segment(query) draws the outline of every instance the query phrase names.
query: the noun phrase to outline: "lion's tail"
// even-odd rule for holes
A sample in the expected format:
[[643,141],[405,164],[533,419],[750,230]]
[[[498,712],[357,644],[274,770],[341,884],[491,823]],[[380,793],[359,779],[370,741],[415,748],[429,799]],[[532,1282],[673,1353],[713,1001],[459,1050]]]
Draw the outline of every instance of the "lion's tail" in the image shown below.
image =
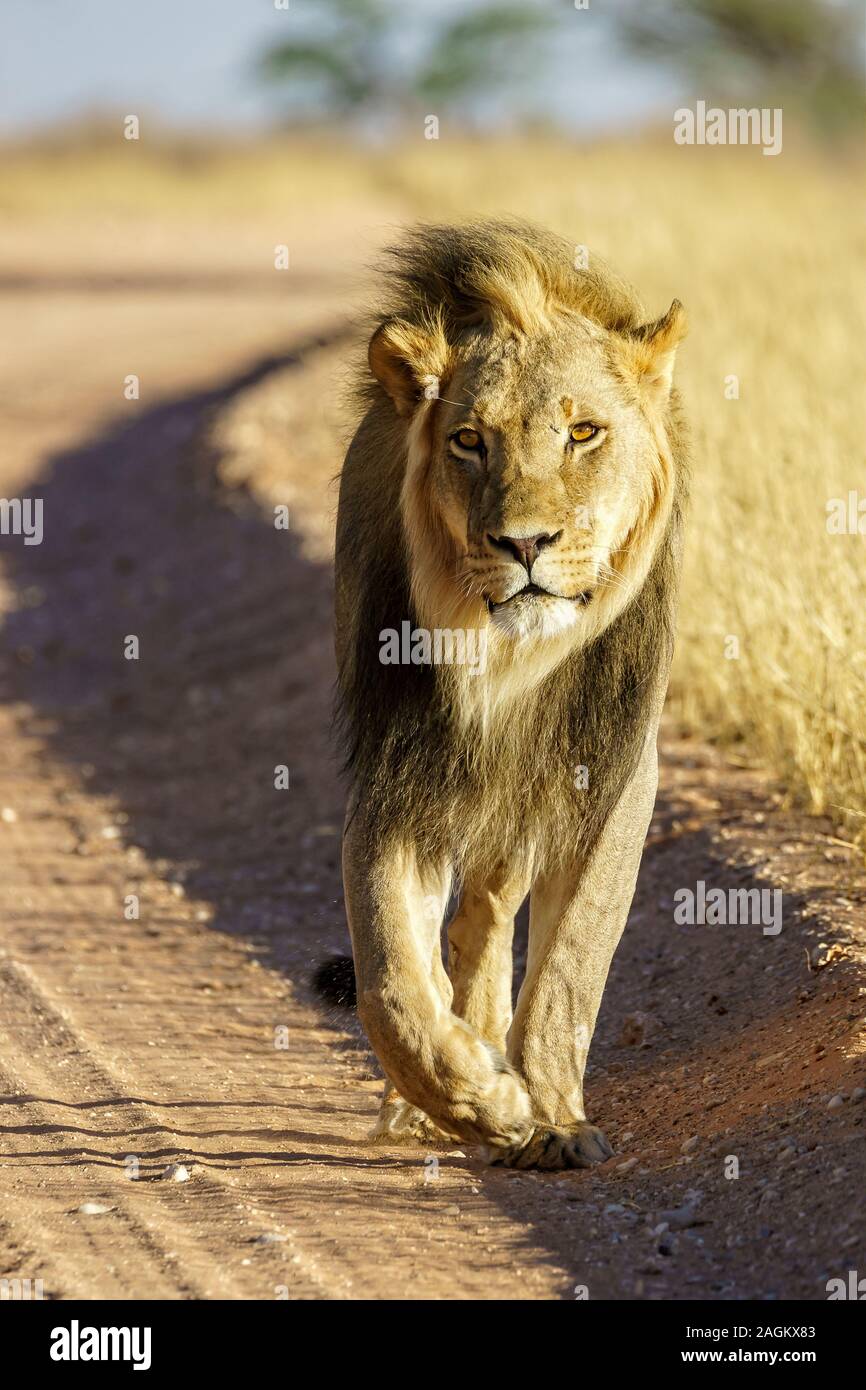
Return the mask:
[[316,992],[330,1004],[347,1008],[355,1008],[357,1000],[355,974],[353,960],[348,956],[334,956],[323,961],[316,968],[312,978],[312,985]]

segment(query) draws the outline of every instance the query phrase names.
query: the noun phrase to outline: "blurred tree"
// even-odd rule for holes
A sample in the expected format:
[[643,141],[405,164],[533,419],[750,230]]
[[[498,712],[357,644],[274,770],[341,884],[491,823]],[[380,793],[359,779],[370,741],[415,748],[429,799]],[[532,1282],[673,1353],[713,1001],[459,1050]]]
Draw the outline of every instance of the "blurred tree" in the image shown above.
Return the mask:
[[343,117],[366,107],[381,104],[388,81],[388,69],[382,59],[395,14],[387,0],[321,0],[316,14],[318,31],[308,38],[300,37],[285,41],[266,51],[260,61],[259,70],[265,79],[286,88],[300,113],[312,116],[323,113]]
[[418,112],[422,104],[435,108],[438,102],[461,107],[465,113],[502,84],[512,84],[522,68],[528,72],[535,47],[530,41],[550,34],[557,7],[548,0],[497,0],[470,7],[452,19],[431,10],[412,24],[414,43],[399,45],[399,38],[407,38],[406,13],[398,0],[318,0],[314,29],[267,50],[258,64],[262,76],[285,90],[292,110],[300,116],[403,118]]
[[[733,101],[751,106],[780,105],[803,112],[818,124],[833,129],[857,119],[862,111],[862,77],[859,69],[864,13],[862,0],[604,0],[593,0],[575,25],[576,0],[472,0],[406,10],[399,0],[316,0],[316,9],[302,13],[297,35],[268,50],[259,61],[259,73],[285,95],[287,111],[298,117],[352,119],[355,123],[393,121],[441,108],[470,117],[490,107],[497,116],[538,113],[546,103],[545,88],[536,80],[542,61],[569,51],[579,60],[582,45],[595,27],[636,57],[684,76],[696,94],[714,103]],[[526,103],[519,99],[520,78],[533,78]],[[559,111],[547,103],[549,120]]]
[[863,38],[863,8],[860,0],[639,0],[619,0],[616,16],[624,43],[634,52],[680,69],[702,88],[699,94],[713,101],[741,96],[751,105],[789,104],[804,111],[820,125],[833,127],[856,120],[862,112],[863,88],[860,60]]

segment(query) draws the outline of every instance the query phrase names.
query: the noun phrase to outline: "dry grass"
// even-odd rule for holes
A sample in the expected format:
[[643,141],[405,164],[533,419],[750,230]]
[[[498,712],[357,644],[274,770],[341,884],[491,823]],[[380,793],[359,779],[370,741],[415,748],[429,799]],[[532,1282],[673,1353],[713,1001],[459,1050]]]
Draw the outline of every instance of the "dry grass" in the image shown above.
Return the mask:
[[[695,429],[695,479],[678,648],[669,707],[684,729],[733,744],[775,769],[795,799],[848,825],[850,833],[866,840],[866,536],[828,534],[827,502],[856,488],[866,504],[863,440],[864,245],[852,204],[859,201],[862,171],[847,163],[832,167],[806,147],[769,159],[755,149],[690,149],[664,144],[584,150],[534,146],[483,151],[469,146],[405,152],[397,166],[418,212],[439,217],[503,209],[539,219],[605,257],[638,286],[652,315],[678,295],[688,307],[693,330],[681,353],[679,376]],[[738,378],[738,399],[725,383]]]
[[[781,157],[764,158],[758,149],[676,148],[670,140],[580,148],[549,140],[487,144],[446,139],[363,153],[346,143],[321,139],[314,149],[290,140],[209,156],[192,149],[168,159],[156,152],[108,149],[82,163],[73,150],[7,160],[1,203],[13,219],[54,215],[67,207],[75,218],[103,211],[168,220],[209,216],[228,224],[241,208],[246,218],[320,216],[353,202],[364,205],[363,220],[392,222],[397,215],[448,218],[488,212],[516,213],[540,220],[609,260],[639,288],[650,313],[658,314],[678,295],[688,308],[693,330],[681,353],[679,377],[695,428],[695,480],[680,633],[670,707],[686,730],[732,743],[776,770],[794,797],[816,810],[827,811],[866,840],[866,536],[828,534],[826,502],[856,489],[866,499],[863,453],[863,242],[854,208],[863,173],[849,160],[832,163],[787,135]],[[739,381],[739,398],[727,399],[726,380]]]

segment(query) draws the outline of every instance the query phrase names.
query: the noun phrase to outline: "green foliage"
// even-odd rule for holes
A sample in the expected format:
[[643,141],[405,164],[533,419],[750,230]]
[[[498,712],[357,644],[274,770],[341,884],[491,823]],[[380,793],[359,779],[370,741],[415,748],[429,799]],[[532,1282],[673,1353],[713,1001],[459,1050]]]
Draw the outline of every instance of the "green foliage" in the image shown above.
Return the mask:
[[439,17],[432,10],[426,17],[420,42],[410,55],[395,51],[394,37],[404,27],[404,12],[396,0],[318,0],[317,26],[311,37],[288,40],[265,52],[259,64],[261,77],[285,88],[294,109],[306,115],[335,114],[342,117],[362,113],[401,116],[418,109],[419,104],[449,103],[466,107],[495,86],[513,80],[529,67],[535,49],[529,41],[551,34],[559,16],[554,0],[496,0],[470,9],[455,18]]
[[638,55],[652,57],[684,72],[709,100],[746,96],[752,105],[790,105],[806,112],[820,125],[836,125],[856,119],[862,110],[862,80],[858,59],[863,44],[863,12],[858,0],[713,0],[641,0],[640,6],[631,0],[619,10],[622,41]]
[[[507,96],[510,111],[520,111],[519,80],[543,70],[545,56],[566,44],[576,54],[592,26],[604,25],[612,48],[616,41],[638,58],[684,76],[697,94],[713,101],[746,99],[748,105],[780,105],[803,111],[819,125],[832,128],[850,123],[862,110],[862,81],[858,64],[863,28],[862,0],[615,0],[576,16],[572,0],[466,0],[461,10],[442,13],[434,6],[408,11],[400,0],[315,0],[296,35],[264,53],[257,70],[284,95],[288,111],[301,116],[405,118],[422,110],[474,112],[488,95]],[[546,95],[535,82],[535,113]]]
[[301,108],[311,112],[321,108],[331,113],[343,116],[381,100],[387,75],[383,68],[381,54],[394,20],[394,12],[387,0],[319,0],[317,15],[319,32],[310,37],[287,40],[266,51],[260,60],[259,71],[264,80],[293,89]]
[[538,39],[543,28],[550,29],[551,14],[537,8],[518,4],[491,4],[473,11],[445,26],[439,35],[416,78],[416,92],[434,101],[458,98],[494,81],[513,80],[517,70],[527,65],[531,56],[537,52],[536,45],[526,43]]

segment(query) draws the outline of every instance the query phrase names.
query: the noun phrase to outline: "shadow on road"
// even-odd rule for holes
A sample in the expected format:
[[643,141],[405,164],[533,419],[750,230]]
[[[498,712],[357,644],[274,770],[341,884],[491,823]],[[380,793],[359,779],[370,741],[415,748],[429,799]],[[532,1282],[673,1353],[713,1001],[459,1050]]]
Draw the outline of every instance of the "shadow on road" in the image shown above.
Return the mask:
[[[275,372],[302,366],[308,355],[347,336],[340,328],[327,336],[311,337],[218,387],[146,408],[75,451],[54,456],[28,493],[44,501],[44,543],[35,547],[7,537],[1,543],[20,602],[3,626],[0,699],[26,701],[38,711],[40,731],[56,757],[75,766],[89,791],[110,796],[121,814],[123,839],[164,863],[165,875],[183,882],[189,896],[213,904],[215,928],[253,938],[273,965],[297,975],[307,960],[345,943],[338,868],[342,811],[329,735],[332,680],[330,568],[303,556],[297,535],[280,529],[243,490],[219,491],[212,460],[203,456],[196,439],[208,413]],[[274,789],[274,768],[288,766],[290,790]],[[138,637],[139,660],[124,658],[126,638]]]
[[[16,538],[1,542],[19,604],[3,626],[0,699],[35,711],[36,731],[53,757],[74,768],[86,789],[112,800],[126,847],[139,846],[158,873],[182,883],[190,899],[211,905],[213,927],[254,944],[259,959],[303,987],[321,955],[346,948],[338,856],[343,806],[329,733],[332,683],[330,566],[308,558],[297,535],[276,529],[258,501],[238,487],[224,492],[199,439],[208,413],[275,372],[302,368],[309,354],[348,335],[342,329],[328,339],[312,338],[210,391],[188,395],[136,413],[84,447],[53,457],[29,494],[44,500],[44,543],[27,548]],[[696,1171],[686,1172],[679,1145],[693,1131],[722,1146],[718,1153],[749,1153],[758,1120],[773,1143],[776,1123],[803,1122],[798,1076],[780,1041],[804,1030],[817,988],[803,967],[801,904],[795,891],[786,895],[786,931],[776,940],[740,927],[726,932],[673,927],[671,894],[701,878],[771,888],[753,868],[723,865],[706,816],[684,832],[671,788],[662,792],[656,824],[665,843],[646,854],[632,920],[614,964],[588,1078],[591,1113],[623,1148],[634,1125],[652,1192],[643,1196],[650,1209],[677,1206]],[[538,1180],[531,1219],[545,1245],[567,1259],[572,1239],[559,1179]],[[658,1034],[647,1050],[624,1049],[618,1036],[625,1013],[657,1010]],[[512,1175],[493,1171],[484,1178],[488,1192],[525,1222],[528,1210]],[[609,1166],[601,1173],[568,1176],[601,1204],[627,1181]],[[700,1295],[763,1287],[752,1271],[744,1284],[713,1267],[696,1278]],[[761,1254],[756,1191],[742,1228],[752,1260]],[[730,818],[756,818],[762,802],[758,793],[726,808]],[[715,1156],[702,1181],[713,1183],[721,1221],[725,1188]],[[268,1151],[243,1149],[221,1159],[285,1162]],[[343,1047],[355,1025],[342,1013],[332,1036]],[[289,768],[290,790],[274,789],[276,766]],[[124,659],[126,638],[138,638],[139,660]],[[366,1154],[350,1162],[393,1164]]]
[[[214,390],[183,396],[137,413],[82,448],[54,457],[32,491],[43,499],[45,540],[39,547],[3,541],[21,605],[4,624],[0,699],[26,701],[38,710],[53,754],[76,767],[89,790],[111,797],[120,810],[126,844],[140,846],[166,876],[182,882],[189,896],[212,904],[214,928],[251,940],[262,958],[301,985],[322,954],[347,946],[338,866],[342,805],[329,729],[333,676],[330,566],[309,560],[293,532],[277,530],[258,502],[240,488],[220,491],[214,460],[198,444],[207,415],[275,372],[302,368],[310,354],[348,338],[348,328],[301,341],[278,357],[268,358]],[[671,849],[647,853],[635,905],[635,921],[616,959],[612,979],[639,1007],[647,977],[664,977],[678,948],[660,896],[712,870],[715,854],[705,825],[689,832]],[[726,977],[740,965],[754,970],[753,940],[704,936],[700,950],[717,958],[718,995],[726,995]],[[701,1027],[705,1044],[751,1022],[757,1003],[739,992],[728,1008],[711,1000]],[[602,1026],[593,1060],[611,1055],[611,1032]],[[275,766],[289,768],[289,792],[274,789]],[[656,821],[663,827],[675,815],[662,792]],[[671,1055],[689,1054],[691,1037],[669,1040]],[[138,637],[139,660],[124,659],[125,639]],[[517,950],[518,970],[525,950],[525,913]],[[797,915],[797,900],[788,896],[789,921]],[[763,886],[752,870],[739,882]]]

